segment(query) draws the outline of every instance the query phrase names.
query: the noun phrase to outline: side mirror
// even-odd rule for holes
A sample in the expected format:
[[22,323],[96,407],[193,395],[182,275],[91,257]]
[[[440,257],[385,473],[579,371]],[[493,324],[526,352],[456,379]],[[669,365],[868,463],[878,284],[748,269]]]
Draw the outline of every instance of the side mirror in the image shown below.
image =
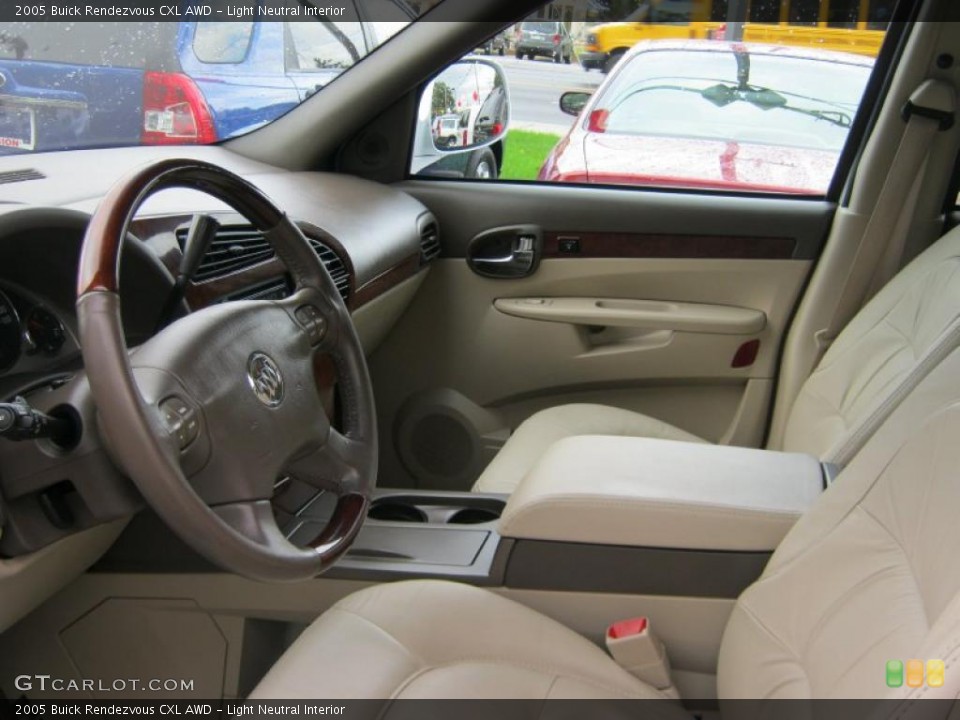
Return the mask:
[[566,114],[576,116],[580,114],[591,98],[592,94],[590,93],[578,91],[570,91],[562,94],[559,101],[560,110]]
[[424,105],[428,104],[429,127],[433,145],[436,150],[446,152],[470,149],[491,144],[506,135],[509,118],[509,98],[505,76],[501,67],[490,61],[471,59],[455,63],[444,70],[428,87],[422,99]]

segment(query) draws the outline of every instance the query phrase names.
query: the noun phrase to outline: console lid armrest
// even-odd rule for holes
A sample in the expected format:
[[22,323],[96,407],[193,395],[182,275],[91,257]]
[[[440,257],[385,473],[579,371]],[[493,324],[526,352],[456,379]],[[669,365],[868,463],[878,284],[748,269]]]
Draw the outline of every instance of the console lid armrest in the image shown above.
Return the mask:
[[609,545],[731,551],[772,551],[799,517],[810,507],[824,488],[820,462],[810,455],[653,439],[598,436],[579,436],[560,441],[551,446],[509,499],[498,528],[503,537]]

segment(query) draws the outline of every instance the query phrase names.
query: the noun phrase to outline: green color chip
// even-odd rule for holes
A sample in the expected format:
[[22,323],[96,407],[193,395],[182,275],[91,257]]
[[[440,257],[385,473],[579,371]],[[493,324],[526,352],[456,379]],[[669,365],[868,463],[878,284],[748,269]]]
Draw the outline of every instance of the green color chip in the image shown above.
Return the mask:
[[898,660],[889,660],[886,664],[886,685],[891,688],[902,687],[904,680],[904,666],[902,661]]

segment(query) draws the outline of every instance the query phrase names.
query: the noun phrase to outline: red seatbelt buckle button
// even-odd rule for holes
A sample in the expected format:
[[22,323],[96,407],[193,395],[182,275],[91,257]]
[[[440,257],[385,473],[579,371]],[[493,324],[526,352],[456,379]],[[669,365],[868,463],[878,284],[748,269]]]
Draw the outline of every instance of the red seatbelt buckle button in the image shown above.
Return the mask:
[[610,625],[607,630],[607,639],[619,639],[644,633],[648,627],[648,619],[644,616],[635,618],[619,621]]

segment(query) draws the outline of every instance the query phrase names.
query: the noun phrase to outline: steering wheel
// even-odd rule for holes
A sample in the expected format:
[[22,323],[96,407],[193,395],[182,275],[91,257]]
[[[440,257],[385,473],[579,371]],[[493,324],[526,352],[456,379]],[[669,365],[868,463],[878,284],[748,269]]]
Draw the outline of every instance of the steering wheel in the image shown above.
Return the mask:
[[[156,512],[188,545],[222,568],[259,580],[297,580],[313,577],[327,569],[352,544],[365,518],[377,470],[377,439],[373,393],[364,354],[345,304],[324,266],[298,227],[253,185],[216,165],[194,160],[168,158],[121,178],[100,204],[88,225],[80,260],[77,309],[85,368],[107,450]],[[132,216],[150,195],[169,187],[200,190],[230,205],[263,232],[292,277],[295,290],[282,301],[235,301],[205,308],[182,317],[132,352],[126,347],[120,316],[119,258]],[[331,519],[308,548],[293,546],[278,529],[270,503],[275,481],[286,473],[338,497]],[[342,405],[342,432],[332,427],[323,407],[317,359],[327,355],[334,361]]]

